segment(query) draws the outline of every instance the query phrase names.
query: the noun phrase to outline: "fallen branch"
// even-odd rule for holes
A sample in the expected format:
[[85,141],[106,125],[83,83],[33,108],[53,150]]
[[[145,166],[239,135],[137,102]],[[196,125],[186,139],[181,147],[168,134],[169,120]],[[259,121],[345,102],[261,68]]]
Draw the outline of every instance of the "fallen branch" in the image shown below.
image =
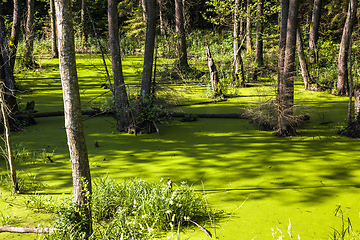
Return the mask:
[[[30,116],[35,118],[46,117],[64,116],[64,111],[59,111],[55,112],[52,112],[38,113],[20,114],[12,116],[12,118],[19,119],[21,119],[26,118]],[[88,110],[86,111],[82,111],[82,115],[96,115],[102,112],[98,110]]]
[[[250,119],[253,117],[249,114],[245,113],[232,113],[228,114],[193,114],[195,115],[199,118],[228,118],[245,119]],[[185,117],[186,115],[190,115],[190,114],[174,112],[174,113],[171,114],[172,117]]]
[[4,226],[0,226],[0,232],[6,232],[23,233],[43,233],[47,234],[55,232],[53,228],[32,227],[28,226],[22,227]]

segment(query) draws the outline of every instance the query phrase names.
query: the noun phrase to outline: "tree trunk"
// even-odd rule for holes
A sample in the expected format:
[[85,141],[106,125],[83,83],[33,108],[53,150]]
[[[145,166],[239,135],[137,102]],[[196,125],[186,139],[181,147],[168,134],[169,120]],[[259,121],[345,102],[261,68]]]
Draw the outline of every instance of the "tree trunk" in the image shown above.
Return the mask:
[[315,0],[313,9],[311,25],[309,37],[309,46],[310,58],[310,62],[312,62],[317,61],[316,52],[316,47],[318,39],[319,34],[319,30],[321,13],[321,7],[322,1],[320,0]]
[[147,25],[146,35],[145,48],[144,59],[143,72],[141,90],[140,96],[141,95],[143,99],[149,97],[151,90],[152,70],[154,55],[155,44],[156,24],[156,0],[148,0]]
[[240,51],[239,47],[240,43],[240,35],[239,16],[239,10],[240,0],[235,0],[234,19],[233,39],[233,45],[234,63],[234,71],[236,75],[238,72],[240,63],[239,62],[238,54],[240,54]]
[[354,89],[354,114],[357,119],[358,117],[358,116],[360,112],[360,90],[358,89]]
[[206,53],[208,61],[208,65],[210,74],[211,81],[212,91],[214,97],[217,97],[222,95],[222,92],[219,86],[218,74],[217,71],[215,63],[211,55],[211,53],[208,45],[206,43]]
[[308,6],[307,7],[306,24],[306,28],[305,41],[308,41],[309,37],[310,30],[312,19],[313,6],[314,0],[308,0],[307,2]]
[[350,44],[350,40],[352,33],[353,26],[356,18],[356,14],[358,1],[356,0],[350,0],[348,10],[346,21],[344,26],[343,31],[340,47],[338,61],[338,73],[337,90],[337,94],[340,95],[348,95],[348,65],[347,67],[348,61],[348,55]]
[[176,33],[178,53],[179,60],[178,65],[180,71],[185,71],[189,69],[187,58],[186,36],[185,34],[184,23],[183,4],[182,0],[175,0],[175,19]]
[[29,226],[23,227],[4,226],[0,226],[0,232],[7,232],[24,233],[45,233],[47,234],[55,232],[53,228],[32,227]]
[[251,0],[247,0],[247,4],[246,9],[247,9],[246,20],[246,48],[248,53],[250,53],[252,52],[251,35]]
[[88,27],[86,14],[87,8],[87,0],[81,0],[81,20],[80,18],[81,24],[81,32],[82,42],[83,46],[87,46],[88,44]]
[[9,113],[7,107],[5,102],[4,104],[4,88],[3,83],[1,83],[0,92],[1,109],[1,113],[3,121],[5,139],[6,151],[6,156],[9,164],[11,180],[12,184],[12,194],[18,193],[19,189],[17,179],[16,169],[15,165],[15,161],[12,149],[11,139],[10,134],[10,127],[9,123],[8,118]]
[[21,13],[22,15],[21,6],[21,0],[14,0],[14,2],[13,7],[14,5],[13,14],[13,22],[10,40],[9,42],[10,60],[10,64],[13,71],[14,69],[16,58],[17,49],[19,40],[20,29],[21,23]]
[[158,0],[159,8],[159,13],[160,27],[160,31],[161,35],[166,37],[165,27],[163,15],[163,0]]
[[304,82],[304,86],[305,90],[309,90],[310,75],[308,70],[308,66],[305,55],[304,50],[301,31],[299,24],[297,28],[296,38],[296,42],[299,60],[300,65],[302,74],[302,77]]
[[24,61],[25,67],[32,69],[33,68],[37,67],[33,54],[33,50],[34,32],[33,26],[34,20],[34,1],[36,0],[27,0],[27,17],[25,29],[25,44],[24,57]]
[[54,4],[54,0],[50,0],[50,9],[51,27],[51,34],[52,52],[52,57],[54,58],[58,58],[58,52],[56,36],[56,18]]
[[261,67],[263,66],[263,40],[262,35],[263,29],[262,25],[263,9],[263,0],[257,0],[257,17],[256,36],[256,50],[255,59],[258,66]]
[[142,11],[143,21],[146,22],[147,18],[146,14],[147,16],[146,1],[147,0],[141,0],[142,6]]
[[118,117],[118,130],[126,132],[129,125],[128,104],[128,100],[126,88],[123,75],[121,58],[119,38],[118,17],[117,4],[117,0],[108,0],[108,15],[109,33],[110,51],[112,63],[113,80],[114,84],[115,92],[115,107],[117,111]]
[[6,91],[5,100],[7,105],[10,109],[10,111],[17,111],[18,109],[17,101],[15,95],[15,82],[13,74],[13,69],[10,64],[8,42],[7,41],[5,31],[5,26],[3,16],[3,10],[2,1],[0,1],[0,41],[1,57],[0,68],[3,74],[2,74],[5,81]]
[[294,95],[294,78],[296,74],[295,61],[296,35],[298,20],[297,22],[298,12],[299,0],[289,0],[288,16],[288,20],[286,38],[285,54],[284,67],[284,71],[282,81],[283,88],[279,94],[280,103],[278,117],[278,130],[276,134],[278,136],[296,136],[297,134],[294,125],[292,121],[293,117]]
[[283,91],[283,87],[283,80],[284,65],[285,55],[286,38],[287,28],[288,12],[289,8],[289,0],[281,0],[281,13],[280,20],[281,18],[280,27],[279,47],[279,51],[278,72],[278,86],[277,92],[278,92],[277,96],[278,98]]
[[84,215],[86,223],[83,230],[87,238],[91,235],[92,231],[91,202],[91,195],[92,191],[90,171],[87,149],[83,129],[80,98],[75,58],[74,35],[71,4],[71,0],[55,0],[56,16],[57,16],[58,36],[59,62],[62,85],[63,92],[65,119],[65,125],[72,166],[74,202]]

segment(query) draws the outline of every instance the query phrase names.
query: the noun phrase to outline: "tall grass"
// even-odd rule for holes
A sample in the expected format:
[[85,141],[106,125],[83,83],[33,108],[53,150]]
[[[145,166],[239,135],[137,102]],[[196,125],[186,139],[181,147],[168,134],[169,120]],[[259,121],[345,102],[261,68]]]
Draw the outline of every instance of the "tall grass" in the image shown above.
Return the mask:
[[[151,239],[165,231],[174,230],[180,225],[186,225],[190,220],[202,223],[206,219],[208,210],[203,195],[195,192],[193,188],[184,183],[172,190],[168,186],[164,181],[157,183],[149,183],[142,179],[134,178],[125,180],[123,183],[118,183],[107,176],[95,180],[94,185],[92,199],[92,209],[94,229],[91,239]],[[53,227],[58,230],[53,234],[45,237],[48,239],[81,239],[85,236],[81,230],[84,222],[84,215],[74,205],[70,199],[64,199],[58,206],[56,213],[56,221]]]

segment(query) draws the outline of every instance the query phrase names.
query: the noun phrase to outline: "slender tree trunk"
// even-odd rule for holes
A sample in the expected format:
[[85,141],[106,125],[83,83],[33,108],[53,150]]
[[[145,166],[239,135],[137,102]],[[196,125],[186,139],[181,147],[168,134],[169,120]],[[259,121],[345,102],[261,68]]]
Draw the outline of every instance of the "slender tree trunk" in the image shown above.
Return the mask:
[[289,0],[281,0],[281,11],[280,20],[281,18],[280,27],[280,32],[279,47],[279,51],[278,72],[278,92],[277,96],[280,96],[283,91],[284,86],[283,77],[284,68],[285,52],[286,41],[287,25],[288,16],[289,4]]
[[280,102],[278,117],[278,130],[276,135],[281,136],[296,136],[297,134],[294,126],[292,122],[293,115],[294,97],[294,78],[296,74],[295,61],[296,38],[296,34],[298,21],[297,22],[298,12],[299,0],[289,0],[288,16],[288,20],[286,38],[284,69],[282,80],[283,90],[282,88],[279,96]]
[[5,100],[7,105],[10,109],[10,111],[17,111],[18,107],[15,95],[15,82],[13,73],[13,69],[10,64],[10,58],[8,44],[6,37],[5,30],[5,25],[3,15],[3,11],[2,0],[0,2],[0,42],[1,56],[2,62],[0,63],[0,67],[3,74],[3,76],[5,80],[6,91]]
[[313,9],[311,26],[310,30],[309,39],[309,43],[310,61],[312,62],[317,61],[316,52],[316,47],[319,35],[319,31],[321,12],[321,8],[322,0],[315,0]]
[[6,156],[8,160],[12,185],[12,194],[16,194],[19,190],[16,171],[14,155],[13,155],[11,139],[10,134],[10,127],[8,119],[9,113],[6,104],[4,100],[4,87],[2,82],[0,89],[1,113],[3,122],[5,139],[6,151]]
[[352,42],[350,37],[349,57],[349,75],[350,79],[349,84],[349,94],[348,111],[348,125],[349,127],[352,121],[352,113],[351,109],[352,105],[352,96],[353,86],[352,81],[353,83],[352,72]]
[[85,216],[86,225],[84,230],[87,238],[91,235],[92,231],[91,202],[91,197],[92,191],[90,171],[88,156],[83,129],[80,98],[75,58],[74,34],[72,17],[71,0],[55,0],[55,5],[57,20],[57,29],[59,56],[59,62],[63,93],[65,120],[65,126],[72,165],[74,202]]
[[50,9],[51,27],[51,36],[52,50],[52,54],[53,58],[58,58],[58,52],[56,36],[56,18],[55,11],[54,0],[50,0]]
[[234,19],[233,39],[233,45],[234,63],[234,68],[235,74],[237,74],[239,67],[239,60],[238,55],[240,51],[239,49],[240,41],[240,35],[239,16],[239,10],[240,0],[235,0]]
[[163,0],[158,0],[159,8],[159,12],[160,28],[160,32],[163,37],[164,35],[166,39],[166,36],[165,27],[163,16]]
[[299,60],[302,74],[302,77],[304,82],[304,86],[305,90],[309,90],[310,75],[308,70],[308,66],[305,55],[304,50],[301,31],[299,24],[297,28],[296,38],[296,42]]
[[110,51],[112,63],[113,79],[115,91],[115,105],[119,119],[118,118],[119,125],[118,129],[121,131],[127,131],[129,124],[129,117],[127,109],[128,109],[128,101],[126,88],[123,75],[121,58],[119,38],[118,17],[117,4],[117,0],[108,0],[108,15],[109,33]]
[[143,9],[142,13],[143,17],[143,21],[146,22],[147,18],[146,14],[147,16],[146,1],[147,0],[141,0],[142,6],[142,11]]
[[148,97],[150,95],[151,91],[152,70],[153,64],[155,44],[156,24],[156,0],[148,0],[147,25],[146,35],[145,48],[144,59],[143,72],[141,90],[141,95],[143,99]]
[[251,35],[251,0],[247,0],[247,4],[246,9],[247,9],[246,22],[246,48],[248,53],[250,53],[252,52]]
[[35,0],[27,0],[27,17],[25,29],[25,44],[24,59],[24,63],[26,67],[31,69],[32,68],[36,67],[37,65],[34,59],[33,52],[34,31],[33,27],[34,19],[34,4]]
[[262,36],[263,30],[262,24],[263,6],[263,0],[257,0],[257,17],[256,36],[256,50],[255,59],[257,63],[258,66],[261,67],[263,66],[263,40]]
[[175,22],[176,30],[177,44],[179,60],[178,65],[180,71],[185,71],[189,69],[187,58],[186,36],[185,34],[184,23],[183,4],[182,0],[175,0]]
[[217,71],[215,63],[211,55],[211,53],[208,45],[206,43],[206,53],[208,61],[208,65],[210,74],[212,90],[214,98],[222,95],[222,92],[219,86],[218,74]]
[[308,41],[309,37],[310,29],[312,20],[312,16],[314,0],[308,0],[307,3],[308,5],[306,19],[306,28],[305,41]]
[[81,8],[81,30],[82,42],[84,46],[87,46],[88,42],[88,35],[87,28],[88,30],[86,13],[87,9],[87,0],[82,0],[81,3],[82,3]]
[[352,33],[352,31],[356,17],[356,14],[358,2],[357,0],[350,0],[349,3],[348,11],[346,21],[343,29],[343,33],[340,46],[338,61],[338,73],[337,90],[337,94],[340,95],[348,95],[348,90],[349,92],[348,85],[348,55],[350,44],[350,40]]
[[20,30],[21,18],[22,11],[21,10],[21,0],[14,0],[14,2],[13,7],[14,5],[13,14],[13,22],[10,40],[9,43],[10,59],[10,63],[12,70],[14,70],[16,57],[17,50],[19,39]]

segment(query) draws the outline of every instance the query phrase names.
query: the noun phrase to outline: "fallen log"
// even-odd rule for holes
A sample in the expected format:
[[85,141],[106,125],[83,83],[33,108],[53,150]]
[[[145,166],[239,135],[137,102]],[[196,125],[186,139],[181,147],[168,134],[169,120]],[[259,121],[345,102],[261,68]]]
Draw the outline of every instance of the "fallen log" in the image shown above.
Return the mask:
[[55,232],[53,228],[32,227],[30,226],[21,227],[5,226],[0,226],[0,232],[6,232],[23,233],[43,233],[47,234]]
[[[35,113],[21,114],[13,115],[12,118],[19,119],[27,118],[30,116],[34,118],[47,117],[64,116],[64,111],[59,111],[55,112],[51,112],[39,113]],[[99,110],[88,110],[86,111],[82,111],[82,115],[95,115],[101,113],[101,111]],[[102,113],[105,114],[105,112]]]
[[[246,113],[231,113],[227,114],[193,114],[200,118],[228,118],[245,119],[251,119],[252,117],[250,114]],[[184,117],[187,115],[191,115],[186,113],[181,113],[175,112],[170,115],[173,117]]]

